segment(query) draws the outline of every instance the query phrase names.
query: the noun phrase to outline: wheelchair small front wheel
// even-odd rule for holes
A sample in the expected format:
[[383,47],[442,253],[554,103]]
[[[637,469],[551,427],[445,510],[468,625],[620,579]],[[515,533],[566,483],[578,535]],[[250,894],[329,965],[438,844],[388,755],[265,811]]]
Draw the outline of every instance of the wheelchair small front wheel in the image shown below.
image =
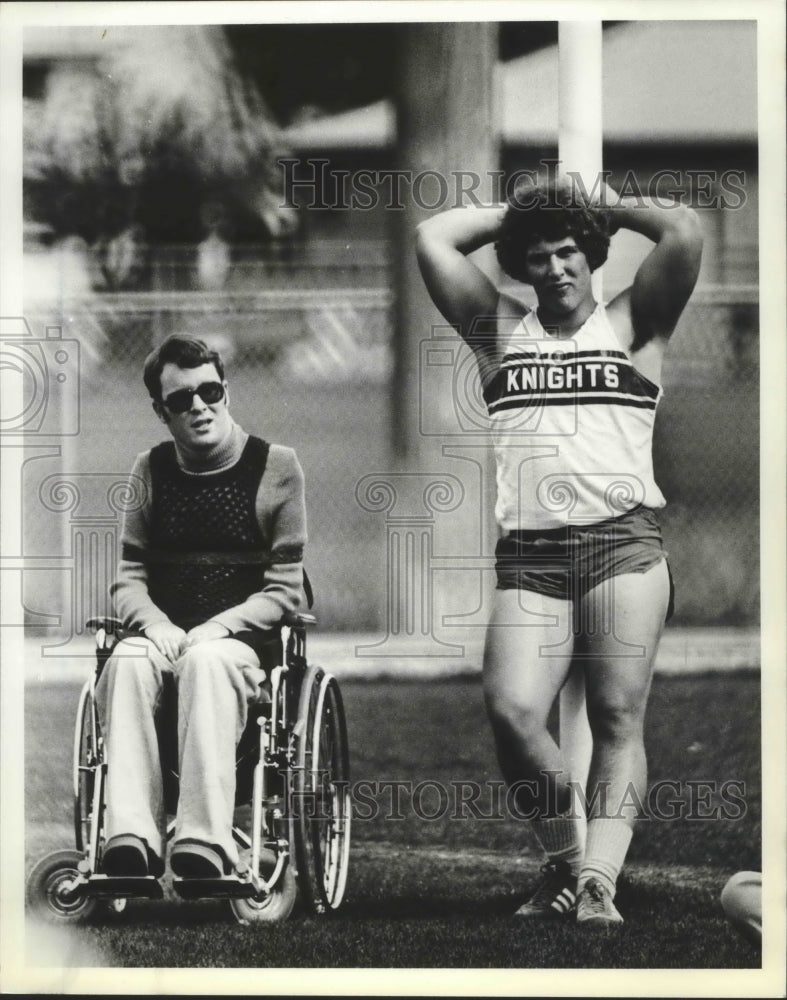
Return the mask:
[[32,915],[48,923],[79,923],[87,920],[94,911],[97,904],[96,898],[88,896],[83,885],[78,884],[79,873],[78,866],[83,857],[78,851],[62,850],[48,855],[36,864],[28,877],[26,889],[26,903]]
[[108,916],[113,917],[119,917],[124,914],[127,908],[128,899],[124,897],[117,897],[104,901],[104,909]]
[[269,923],[285,921],[293,910],[297,894],[297,887],[292,867],[288,862],[277,883],[268,894],[259,898],[251,897],[230,898],[230,906],[238,924],[247,925],[257,923]]

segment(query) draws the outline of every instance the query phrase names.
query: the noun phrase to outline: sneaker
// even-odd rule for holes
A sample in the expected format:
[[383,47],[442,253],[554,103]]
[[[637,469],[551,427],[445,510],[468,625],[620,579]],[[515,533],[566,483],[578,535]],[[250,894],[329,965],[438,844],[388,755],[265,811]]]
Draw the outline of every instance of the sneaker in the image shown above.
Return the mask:
[[583,923],[593,926],[606,926],[622,923],[623,919],[614,904],[612,895],[607,887],[600,881],[594,878],[590,878],[585,883],[579,895],[577,905],[577,923]]
[[568,917],[574,910],[576,903],[576,876],[571,873],[570,866],[564,861],[550,861],[541,868],[544,877],[533,896],[517,910],[515,915],[520,917],[544,919],[562,919]]

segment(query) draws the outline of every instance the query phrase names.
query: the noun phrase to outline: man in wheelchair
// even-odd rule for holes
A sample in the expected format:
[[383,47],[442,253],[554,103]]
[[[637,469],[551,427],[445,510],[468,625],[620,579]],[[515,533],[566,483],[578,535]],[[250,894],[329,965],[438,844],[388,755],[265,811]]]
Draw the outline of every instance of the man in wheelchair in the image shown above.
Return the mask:
[[[271,628],[303,603],[303,559],[306,531],[303,473],[293,450],[249,436],[230,416],[228,387],[221,358],[204,343],[188,336],[171,336],[147,357],[143,376],[156,414],[172,437],[137,457],[131,474],[145,485],[142,505],[125,515],[121,558],[111,594],[126,631],[105,664],[95,691],[107,755],[104,873],[122,878],[164,874],[166,813],[159,738],[161,725],[177,726],[179,795],[170,863],[174,875],[186,879],[213,879],[231,873],[239,859],[233,832],[236,747],[264,675],[260,657]],[[168,685],[176,690],[177,718],[160,719]]]

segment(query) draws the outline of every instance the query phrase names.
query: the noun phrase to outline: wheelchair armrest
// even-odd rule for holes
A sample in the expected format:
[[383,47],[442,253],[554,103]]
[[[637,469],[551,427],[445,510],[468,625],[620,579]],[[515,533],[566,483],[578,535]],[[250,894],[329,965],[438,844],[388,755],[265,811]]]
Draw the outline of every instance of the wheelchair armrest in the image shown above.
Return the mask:
[[115,617],[109,617],[99,616],[88,619],[86,623],[86,627],[95,633],[102,629],[108,634],[116,634],[122,627],[122,621]]
[[279,622],[279,626],[295,627],[305,625],[311,625],[316,624],[317,620],[315,616],[305,613],[295,613],[291,612],[283,615]]
[[119,640],[122,623],[118,618],[106,616],[97,616],[87,620],[86,625],[95,635],[96,645],[96,651],[100,665],[107,658]]

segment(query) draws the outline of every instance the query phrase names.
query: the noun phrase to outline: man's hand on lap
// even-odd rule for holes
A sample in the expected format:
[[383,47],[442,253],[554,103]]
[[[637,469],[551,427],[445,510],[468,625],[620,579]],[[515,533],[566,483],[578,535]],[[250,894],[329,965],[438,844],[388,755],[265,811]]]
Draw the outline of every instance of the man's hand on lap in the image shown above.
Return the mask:
[[144,629],[145,636],[152,641],[158,651],[170,661],[174,663],[182,651],[187,632],[170,621],[160,621]]
[[214,621],[208,621],[192,628],[186,635],[181,645],[181,652],[193,645],[203,642],[226,638],[231,634],[228,628]]

